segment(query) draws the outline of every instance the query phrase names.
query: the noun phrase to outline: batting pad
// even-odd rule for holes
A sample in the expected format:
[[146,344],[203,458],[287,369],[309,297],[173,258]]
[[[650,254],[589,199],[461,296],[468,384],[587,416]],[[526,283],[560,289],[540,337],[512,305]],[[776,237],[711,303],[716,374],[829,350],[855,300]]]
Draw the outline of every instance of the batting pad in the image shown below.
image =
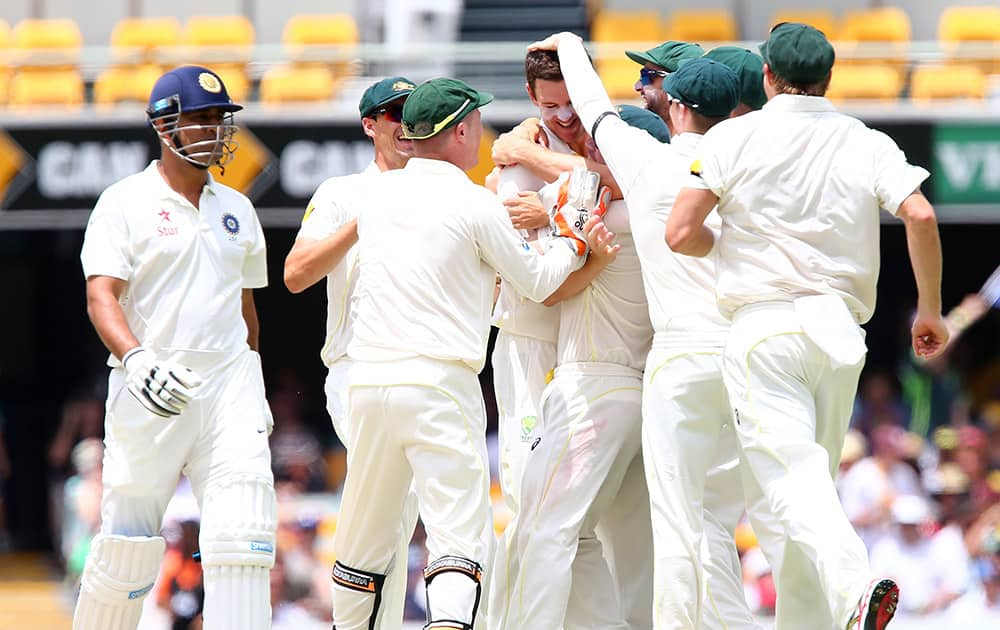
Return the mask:
[[100,534],[94,538],[82,578],[81,589],[74,616],[73,630],[135,630],[142,613],[143,599],[153,587],[165,549],[165,540],[161,537],[133,537]]
[[271,480],[245,474],[211,484],[205,490],[202,505],[202,522],[200,545],[205,587],[204,630],[268,630],[271,626],[269,570],[274,564],[275,534],[277,514],[276,499]]

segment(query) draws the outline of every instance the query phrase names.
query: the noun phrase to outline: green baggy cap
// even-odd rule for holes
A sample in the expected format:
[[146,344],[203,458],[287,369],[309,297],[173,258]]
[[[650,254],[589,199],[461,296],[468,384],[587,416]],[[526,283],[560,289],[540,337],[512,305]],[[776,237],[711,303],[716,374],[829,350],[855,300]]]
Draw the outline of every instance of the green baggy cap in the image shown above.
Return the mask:
[[474,110],[491,102],[494,98],[492,94],[478,91],[460,80],[447,78],[440,78],[427,81],[419,86],[408,96],[403,109],[403,130],[405,138],[416,140],[427,139],[456,124]]
[[823,33],[811,26],[799,23],[781,23],[772,29],[767,41],[759,47],[764,61],[775,75],[793,83],[815,83],[823,80],[829,73],[835,61],[835,51]]
[[668,41],[644,52],[632,51],[626,51],[627,57],[643,66],[647,62],[661,67],[668,72],[676,72],[682,60],[698,58],[705,53],[700,45],[681,41]]
[[670,74],[664,80],[662,89],[670,96],[703,115],[709,117],[728,116],[739,103],[740,93],[739,78],[735,72],[725,65],[709,59],[702,58],[689,61],[681,66],[678,71]]
[[740,101],[753,109],[760,109],[768,100],[763,88],[763,58],[749,50],[734,46],[720,46],[705,54],[704,58],[719,62],[733,70],[738,75],[740,82]]
[[359,112],[362,118],[368,117],[381,106],[410,94],[416,89],[416,85],[404,77],[391,77],[379,81],[368,87],[363,94],[359,104]]

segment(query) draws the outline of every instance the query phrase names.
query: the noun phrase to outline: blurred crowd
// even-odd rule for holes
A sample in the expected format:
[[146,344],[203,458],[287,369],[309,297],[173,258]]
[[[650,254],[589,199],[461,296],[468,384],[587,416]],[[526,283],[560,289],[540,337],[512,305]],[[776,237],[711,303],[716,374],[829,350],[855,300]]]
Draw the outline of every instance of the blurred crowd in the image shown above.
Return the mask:
[[[844,509],[867,546],[874,571],[896,579],[901,588],[900,615],[945,623],[942,627],[983,627],[984,620],[1000,622],[1000,381],[988,378],[987,395],[972,399],[967,384],[946,358],[929,365],[907,356],[898,370],[870,369],[862,378],[837,482]],[[279,506],[277,565],[271,574],[275,630],[329,628],[331,617],[330,571],[341,484],[346,470],[345,452],[324,418],[306,418],[304,387],[293,370],[278,372],[268,392],[276,426],[270,442]],[[100,523],[103,404],[100,392],[79,395],[64,406],[61,421],[48,449],[51,528],[66,577],[67,595],[75,594],[91,540]],[[166,513],[164,534],[170,544],[153,597],[147,598],[142,629],[199,629],[202,598],[201,568],[197,560],[199,513],[189,487],[183,479]],[[771,571],[748,524],[736,531],[748,601],[761,616],[773,613],[775,597]],[[406,612],[409,619],[423,619],[422,569],[426,562],[423,531],[419,526],[410,547],[410,576]],[[0,411],[0,481],[10,472],[3,436],[3,417]],[[501,532],[509,516],[495,492],[495,526]],[[8,545],[4,524],[3,497],[0,492],[0,552]],[[496,438],[488,439],[495,473]]]

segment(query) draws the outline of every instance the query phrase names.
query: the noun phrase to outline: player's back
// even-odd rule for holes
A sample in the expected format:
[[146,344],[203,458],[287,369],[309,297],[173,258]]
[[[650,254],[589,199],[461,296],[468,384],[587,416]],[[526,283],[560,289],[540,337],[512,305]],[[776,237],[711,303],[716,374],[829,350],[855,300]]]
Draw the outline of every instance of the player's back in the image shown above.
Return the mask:
[[355,335],[348,349],[351,358],[370,361],[384,361],[419,356],[466,362],[477,371],[482,367],[496,272],[482,260],[477,244],[476,216],[484,212],[504,212],[490,192],[472,183],[458,167],[443,161],[412,158],[405,169],[387,172],[371,178],[358,224],[359,277],[355,293]]

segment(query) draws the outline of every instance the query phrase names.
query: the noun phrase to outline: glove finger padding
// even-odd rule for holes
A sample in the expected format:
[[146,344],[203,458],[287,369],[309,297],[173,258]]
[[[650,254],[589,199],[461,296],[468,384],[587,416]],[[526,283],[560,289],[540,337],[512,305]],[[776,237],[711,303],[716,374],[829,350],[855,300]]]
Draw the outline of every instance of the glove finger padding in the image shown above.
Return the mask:
[[612,198],[612,190],[607,186],[602,186],[598,192],[596,206],[592,214],[602,217],[606,214],[611,204]]
[[194,395],[194,390],[202,384],[202,378],[193,370],[172,362],[164,362],[155,369],[154,377],[161,385],[161,389],[166,391],[172,397],[178,400],[183,404],[187,404]]
[[129,393],[145,408],[153,414],[166,418],[180,414],[191,399],[195,390],[202,382],[202,378],[190,369],[170,361],[157,361],[152,353],[141,347],[137,347],[126,353],[122,361],[126,373]]
[[584,227],[592,211],[596,211],[597,197],[596,193],[599,182],[599,174],[583,168],[577,168],[562,179],[552,214],[552,231],[554,235],[565,237],[577,255],[584,256],[588,250]]
[[165,418],[180,414],[180,410],[172,406],[169,406],[157,396],[154,395],[145,385],[137,383],[130,382],[127,388],[129,392],[145,409],[158,416]]

